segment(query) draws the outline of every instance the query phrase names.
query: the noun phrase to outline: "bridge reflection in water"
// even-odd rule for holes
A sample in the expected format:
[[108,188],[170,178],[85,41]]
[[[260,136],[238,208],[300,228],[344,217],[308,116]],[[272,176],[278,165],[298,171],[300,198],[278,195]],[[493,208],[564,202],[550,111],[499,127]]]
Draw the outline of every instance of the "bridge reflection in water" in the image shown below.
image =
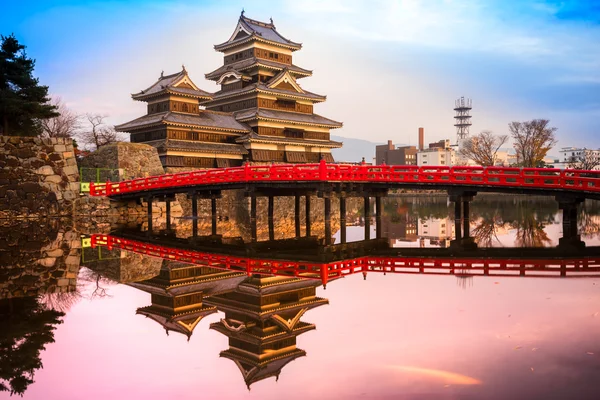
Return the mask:
[[387,239],[376,239],[333,245],[312,238],[244,243],[240,241],[226,241],[213,237],[189,239],[177,238],[173,235],[150,235],[146,232],[123,231],[110,235],[93,235],[90,240],[93,247],[104,247],[112,251],[124,250],[163,260],[158,275],[127,284],[151,294],[151,305],[140,308],[136,312],[158,322],[167,332],[176,332],[186,335],[189,339],[204,317],[219,311],[224,315],[219,321],[210,324],[210,328],[228,337],[230,347],[219,354],[233,361],[240,370],[247,386],[270,377],[278,378],[283,368],[292,361],[307,354],[297,346],[297,336],[314,329],[315,325],[303,320],[311,309],[327,304],[329,300],[316,296],[316,288],[352,274],[362,274],[366,280],[369,273],[455,275],[461,286],[466,286],[465,280],[477,276],[536,278],[570,278],[600,276],[600,247],[588,247],[576,254],[561,257],[564,248],[463,249],[449,248],[392,248]]

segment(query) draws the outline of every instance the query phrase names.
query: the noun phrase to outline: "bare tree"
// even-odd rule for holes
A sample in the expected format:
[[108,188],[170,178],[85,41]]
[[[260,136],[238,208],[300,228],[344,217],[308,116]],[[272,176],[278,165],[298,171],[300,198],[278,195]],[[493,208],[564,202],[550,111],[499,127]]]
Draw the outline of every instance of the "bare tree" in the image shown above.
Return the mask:
[[81,116],[67,107],[60,97],[53,97],[49,104],[54,106],[59,115],[55,117],[46,119],[41,119],[40,122],[42,129],[42,137],[71,138],[76,135],[81,126]]
[[97,149],[108,144],[117,142],[122,140],[121,135],[111,126],[105,123],[104,119],[108,116],[99,114],[87,113],[84,118],[87,120],[88,126],[81,130],[80,135],[81,140],[85,145],[92,146]]
[[517,156],[519,164],[524,167],[536,167],[541,163],[549,150],[557,143],[555,136],[557,128],[553,127],[549,127],[549,120],[541,119],[534,119],[534,120],[522,122],[513,122],[509,123],[509,129],[514,140],[514,146]]
[[501,146],[505,144],[508,139],[507,135],[496,136],[490,131],[483,131],[475,136],[465,139],[462,143],[458,154],[463,158],[472,160],[479,165],[486,166],[494,166],[498,160],[497,153]]
[[569,161],[568,167],[570,168],[582,170],[592,170],[596,167],[600,165],[600,159],[598,151],[590,150],[584,148],[580,155],[572,156]]

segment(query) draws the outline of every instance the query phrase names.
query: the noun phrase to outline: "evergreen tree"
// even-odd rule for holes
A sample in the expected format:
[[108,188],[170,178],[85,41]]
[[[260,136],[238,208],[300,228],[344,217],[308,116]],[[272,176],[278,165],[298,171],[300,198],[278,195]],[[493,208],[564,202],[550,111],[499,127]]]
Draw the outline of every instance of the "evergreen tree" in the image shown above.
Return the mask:
[[22,396],[30,384],[34,382],[34,372],[42,367],[41,352],[45,350],[46,344],[54,342],[54,331],[57,325],[62,323],[62,317],[66,314],[53,310],[47,310],[41,305],[36,297],[0,299],[0,392],[5,391]]
[[0,126],[2,135],[23,136],[38,136],[42,131],[39,120],[59,116],[55,106],[49,104],[48,87],[39,85],[39,80],[32,76],[35,64],[35,60],[28,58],[25,51],[25,46],[19,43],[13,34],[7,37],[0,35]]

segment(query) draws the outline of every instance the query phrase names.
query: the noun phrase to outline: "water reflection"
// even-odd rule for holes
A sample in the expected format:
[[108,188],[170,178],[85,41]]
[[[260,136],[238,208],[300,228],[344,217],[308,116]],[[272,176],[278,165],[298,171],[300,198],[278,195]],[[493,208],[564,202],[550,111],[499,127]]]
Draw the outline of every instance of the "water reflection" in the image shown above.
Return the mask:
[[[212,235],[210,222],[199,221],[199,235],[194,238],[191,219],[173,220],[168,231],[164,220],[155,219],[152,233],[142,226],[113,225],[114,233],[89,240],[91,232],[75,232],[68,221],[27,224],[9,227],[0,236],[0,389],[30,398],[81,398],[55,383],[89,350],[81,337],[96,337],[93,367],[73,381],[78,394],[94,386],[89,398],[105,398],[111,395],[104,382],[127,376],[118,395],[149,398],[191,395],[201,384],[213,398],[238,398],[247,387],[256,398],[349,398],[364,392],[364,398],[404,397],[473,398],[592,398],[598,370],[600,251],[598,239],[600,207],[590,202],[579,213],[579,230],[587,245],[583,250],[559,246],[561,216],[554,202],[493,199],[473,203],[470,230],[479,248],[466,250],[452,245],[455,224],[446,199],[428,200],[399,197],[385,200],[381,222],[381,238],[366,240],[360,208],[348,207],[347,243],[340,243],[340,232],[334,232],[330,241],[324,240],[325,227],[315,214],[312,236],[297,236],[292,216],[287,211],[276,220],[276,237],[271,240],[264,217],[258,224],[258,240],[254,242],[235,214],[219,216],[217,235]],[[150,367],[155,356],[165,365],[160,374]],[[174,383],[168,395],[161,390],[160,379]],[[571,377],[549,392],[544,388],[565,376]],[[230,365],[218,364],[219,354]],[[318,332],[297,337],[318,327]],[[462,353],[465,342],[472,351]]]

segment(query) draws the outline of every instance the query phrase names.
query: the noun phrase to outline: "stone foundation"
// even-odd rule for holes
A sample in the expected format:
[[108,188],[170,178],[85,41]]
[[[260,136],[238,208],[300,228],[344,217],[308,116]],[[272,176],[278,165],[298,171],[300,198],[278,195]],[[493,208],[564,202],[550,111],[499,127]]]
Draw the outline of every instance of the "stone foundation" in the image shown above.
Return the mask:
[[72,292],[76,290],[76,281],[80,266],[81,246],[80,235],[70,227],[72,221],[56,219],[48,220],[41,219],[34,221],[23,221],[18,224],[0,226],[0,298],[10,298],[42,295],[43,294]]
[[71,214],[72,204],[75,199],[79,197],[79,174],[71,139],[56,138],[18,137],[0,136],[0,218],[55,216],[66,216]]

